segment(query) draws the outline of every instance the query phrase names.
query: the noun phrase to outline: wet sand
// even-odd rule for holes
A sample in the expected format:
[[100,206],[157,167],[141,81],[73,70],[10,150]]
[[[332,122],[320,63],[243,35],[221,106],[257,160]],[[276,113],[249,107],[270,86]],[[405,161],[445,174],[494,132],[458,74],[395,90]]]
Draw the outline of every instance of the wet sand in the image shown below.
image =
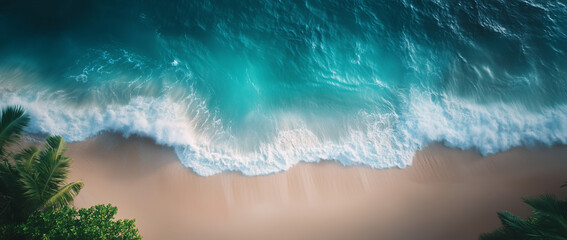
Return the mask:
[[501,226],[495,212],[505,210],[521,216],[528,216],[531,210],[521,201],[521,197],[533,197],[549,192],[565,198],[567,190],[558,188],[567,178],[567,145],[548,148],[518,148],[499,154],[483,157],[474,151],[462,151],[445,147],[440,144],[429,146],[415,155],[413,165],[404,169],[375,170],[364,167],[345,167],[335,162],[301,163],[287,171],[267,176],[249,177],[230,172],[202,178],[181,165],[172,148],[155,145],[151,139],[136,137],[124,138],[117,134],[104,134],[83,142],[70,144],[67,155],[74,159],[70,180],[83,179],[85,186],[76,199],[75,206],[80,207],[111,203],[119,208],[118,218],[135,218],[144,239],[307,239],[311,240],[324,239],[419,239],[423,240],[458,239],[477,239],[479,235]]

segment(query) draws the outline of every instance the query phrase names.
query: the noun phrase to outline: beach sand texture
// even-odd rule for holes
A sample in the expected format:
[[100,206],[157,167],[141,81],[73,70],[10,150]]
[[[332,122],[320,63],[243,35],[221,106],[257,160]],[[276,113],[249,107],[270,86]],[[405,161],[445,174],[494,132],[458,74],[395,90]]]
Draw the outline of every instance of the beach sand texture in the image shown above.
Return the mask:
[[474,151],[464,151],[447,148],[440,144],[427,147],[415,155],[412,166],[405,169],[376,170],[364,167],[346,167],[330,161],[298,164],[288,171],[266,176],[249,177],[230,172],[202,178],[179,163],[173,149],[157,145],[150,139],[138,137],[124,138],[117,134],[106,133],[83,142],[69,144],[68,156],[74,159],[69,180],[83,179],[85,186],[75,200],[75,206],[80,207],[111,203],[119,208],[118,218],[135,218],[144,239],[359,239],[477,239],[480,233],[491,231],[500,226],[495,212],[505,210],[524,217],[530,214],[530,209],[522,202],[521,197],[534,197],[548,192],[565,198],[567,190],[558,188],[567,178],[567,145],[548,148],[518,148],[499,154],[483,157]]

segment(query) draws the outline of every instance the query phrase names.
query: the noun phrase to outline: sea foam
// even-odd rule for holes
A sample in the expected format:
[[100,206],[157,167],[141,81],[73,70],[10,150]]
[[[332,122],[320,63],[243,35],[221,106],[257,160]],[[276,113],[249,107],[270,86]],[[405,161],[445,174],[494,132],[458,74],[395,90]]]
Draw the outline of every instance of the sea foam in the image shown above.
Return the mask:
[[[27,97],[16,93],[2,94],[2,107],[13,105],[23,106],[32,119],[28,132],[59,135],[71,142],[81,141],[105,131],[120,132],[127,137],[133,134],[152,138],[159,144],[173,147],[182,164],[200,175],[207,176],[226,171],[236,171],[248,175],[264,175],[286,170],[299,162],[317,162],[321,160],[334,160],[346,165],[361,165],[379,169],[397,167],[403,168],[409,165],[415,152],[434,142],[442,142],[448,146],[463,149],[475,149],[485,156],[519,146],[563,144],[567,144],[567,106],[563,105],[541,110],[535,114],[518,105],[500,104],[482,106],[449,96],[432,97],[431,93],[414,90],[407,99],[407,111],[401,114],[385,113],[359,112],[348,130],[348,135],[337,139],[325,139],[309,130],[305,123],[275,131],[269,142],[262,142],[254,151],[238,149],[238,140],[230,136],[230,132],[219,123],[207,126],[219,129],[198,129],[206,122],[214,122],[215,117],[201,104],[181,104],[164,97],[157,98],[135,97],[126,105],[110,105],[105,108],[83,109],[70,107],[56,99],[46,101],[39,97]],[[192,94],[193,102],[199,102],[198,97]],[[296,123],[303,120],[295,118]]]

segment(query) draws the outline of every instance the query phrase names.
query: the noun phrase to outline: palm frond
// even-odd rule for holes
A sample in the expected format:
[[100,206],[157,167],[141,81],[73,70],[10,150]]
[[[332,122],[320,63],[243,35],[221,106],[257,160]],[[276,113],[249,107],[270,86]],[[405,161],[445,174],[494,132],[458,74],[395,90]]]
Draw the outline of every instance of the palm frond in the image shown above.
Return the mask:
[[54,150],[55,156],[56,157],[58,158],[64,154],[67,150],[67,148],[66,143],[62,137],[58,136],[50,136],[46,138],[47,145],[47,149],[49,149]]
[[19,186],[18,182],[19,174],[12,166],[8,160],[4,160],[0,165],[0,195],[5,194],[3,195],[7,195],[14,196],[19,190]]
[[4,156],[6,153],[6,147],[11,144],[17,142],[21,136],[24,128],[29,124],[30,118],[25,114],[24,110],[20,107],[8,107],[2,110],[0,120],[0,156]]
[[557,199],[556,197],[549,195],[543,195],[538,198],[532,199],[524,199],[524,202],[531,206],[533,209],[535,216],[541,219],[553,219],[552,223],[555,223],[559,227],[563,229],[567,229],[567,201]]
[[523,220],[517,216],[514,215],[508,212],[504,211],[505,212],[500,212],[499,211],[498,216],[501,221],[502,225],[506,228],[510,229],[513,232],[519,235],[524,236],[532,236],[537,235],[537,229],[534,229],[533,226]]
[[45,204],[46,207],[61,207],[70,204],[73,200],[74,198],[82,188],[83,186],[83,182],[81,181],[76,181],[74,182],[69,184],[62,188],[55,194],[48,199]]
[[71,159],[62,155],[66,150],[66,142],[60,137],[49,137],[46,139],[47,145],[43,151],[39,154],[39,160],[34,169],[36,178],[35,182],[39,185],[39,192],[33,194],[39,194],[39,199],[44,202],[59,191],[67,177],[69,170]]
[[5,179],[4,176],[6,174],[11,174],[12,170],[12,167],[10,163],[7,159],[2,159],[4,160],[0,160],[0,181],[4,180]]
[[535,213],[543,215],[547,215],[554,214],[558,213],[560,209],[559,202],[558,204],[559,200],[555,197],[550,195],[543,195],[538,198],[528,199],[523,199],[523,201],[532,207]]
[[16,154],[14,158],[16,162],[16,166],[19,170],[20,171],[24,171],[29,172],[33,171],[34,164],[36,164],[37,163],[40,152],[40,151],[37,147],[33,146],[32,147],[26,148],[20,151],[20,153]]
[[32,205],[24,195],[22,182],[20,181],[22,177],[19,171],[14,167],[12,163],[5,158],[3,162],[0,166],[0,194],[2,210],[0,216],[0,223],[12,222],[24,219],[29,212]]
[[26,197],[26,199],[30,201],[27,205],[31,205],[33,204],[29,204],[32,202],[37,203],[32,205],[37,205],[40,201],[41,203],[41,196],[42,186],[38,181],[38,175],[31,172],[21,171],[19,171],[19,176],[20,174],[18,181],[21,186],[22,190],[22,194]]
[[14,210],[13,212],[14,200],[14,196],[17,191],[15,188],[17,187],[17,177],[13,175],[13,171],[7,160],[0,163],[0,225],[7,223],[13,220]]
[[69,165],[66,158],[62,159],[65,161],[59,161],[57,158],[51,157],[47,158],[40,159],[40,164],[38,164],[38,169],[36,182],[40,186],[39,193],[39,197],[43,200],[45,200],[57,192],[64,182],[69,171],[68,169]]
[[67,149],[65,141],[60,137],[46,137],[46,143],[41,150],[36,147],[29,147],[22,150],[17,154],[7,152],[9,145],[17,142],[21,137],[30,119],[20,107],[9,107],[2,110],[0,117],[0,223],[23,221],[33,213],[39,210],[49,207],[60,207],[71,203],[83,186],[83,182],[77,181],[69,184],[65,184],[69,170],[71,159],[63,155]]

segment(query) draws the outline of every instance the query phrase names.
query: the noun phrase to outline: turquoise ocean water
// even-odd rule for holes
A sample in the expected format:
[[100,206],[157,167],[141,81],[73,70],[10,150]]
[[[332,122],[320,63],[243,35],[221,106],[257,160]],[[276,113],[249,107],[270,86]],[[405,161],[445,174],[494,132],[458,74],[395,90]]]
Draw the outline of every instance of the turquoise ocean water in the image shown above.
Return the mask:
[[346,165],[360,165],[376,168],[406,167],[415,152],[436,141],[461,149],[475,149],[484,154],[492,154],[518,146],[567,144],[567,4],[564,0],[454,1],[429,0],[371,1],[359,0],[299,1],[222,1],[92,0],[76,1],[0,0],[0,106],[22,105],[32,117],[31,133],[57,134],[69,141],[81,141],[105,131],[150,137],[160,144],[174,147],[181,163],[201,175],[210,175],[225,171],[239,171],[246,175],[263,175],[285,170],[302,161],[336,160]]

